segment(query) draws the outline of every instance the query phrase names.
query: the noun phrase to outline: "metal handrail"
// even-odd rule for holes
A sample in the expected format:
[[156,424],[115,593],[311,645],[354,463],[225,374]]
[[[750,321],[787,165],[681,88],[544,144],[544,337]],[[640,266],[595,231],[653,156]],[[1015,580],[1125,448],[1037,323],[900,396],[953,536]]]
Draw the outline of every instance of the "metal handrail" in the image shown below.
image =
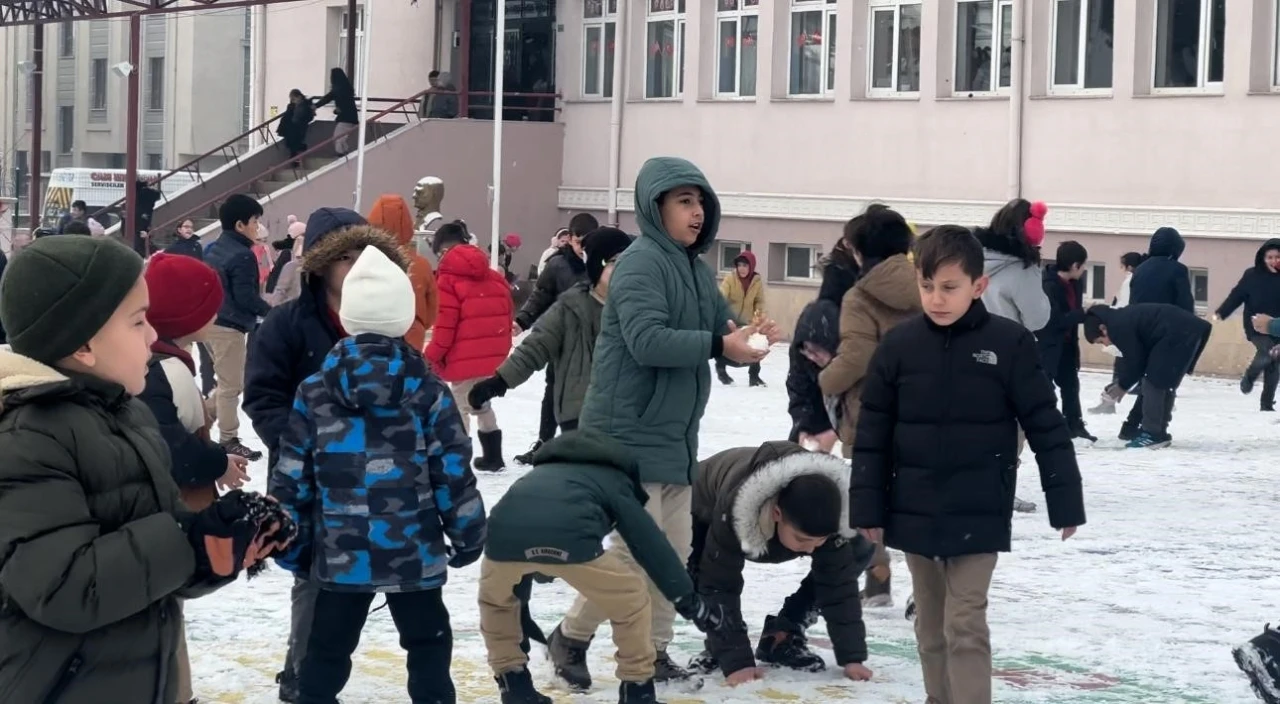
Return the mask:
[[[325,148],[337,141],[340,135],[336,134],[290,159],[285,160],[204,202],[188,210],[177,217],[152,227],[151,232],[163,232],[167,228],[179,223],[193,212],[204,210],[234,193],[244,192],[249,186],[287,168],[296,170],[295,163],[299,163],[311,156],[316,156]],[[428,91],[423,90],[366,119],[366,123],[377,122],[383,118],[396,113],[418,115],[418,110],[409,111],[403,110],[406,105],[417,103]]]

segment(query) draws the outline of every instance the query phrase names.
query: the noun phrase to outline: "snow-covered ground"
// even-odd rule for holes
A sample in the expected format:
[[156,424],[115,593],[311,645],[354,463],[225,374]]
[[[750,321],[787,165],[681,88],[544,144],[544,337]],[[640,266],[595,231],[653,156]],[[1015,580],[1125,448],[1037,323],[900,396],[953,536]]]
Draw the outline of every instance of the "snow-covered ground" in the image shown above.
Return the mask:
[[[1183,386],[1171,428],[1176,444],[1165,450],[1123,450],[1116,436],[1122,415],[1089,417],[1090,428],[1103,439],[1080,453],[1089,523],[1064,544],[1043,513],[1015,516],[1013,553],[1001,556],[991,593],[990,620],[998,679],[995,697],[999,702],[1057,704],[1099,702],[1235,704],[1256,701],[1230,658],[1229,647],[1256,635],[1265,620],[1280,620],[1280,544],[1275,540],[1279,426],[1275,415],[1257,413],[1257,397],[1242,397],[1233,382],[1196,378]],[[289,619],[289,577],[275,568],[252,582],[242,582],[185,607],[198,697],[215,704],[264,704],[276,701],[273,679],[284,655]],[[866,613],[873,682],[845,682],[834,669],[818,675],[771,671],[764,681],[733,691],[712,677],[694,694],[670,688],[660,693],[669,704],[753,701],[899,703],[924,701],[911,624],[901,615],[911,581],[899,554],[892,577],[897,606]],[[768,389],[747,389],[744,371],[733,388],[716,385],[702,426],[700,454],[787,437],[784,348],[776,348],[763,367]],[[455,640],[453,673],[461,702],[498,702],[479,633],[475,597],[478,566],[453,572],[445,589]],[[405,702],[403,657],[390,616],[383,609],[370,617],[343,700],[349,704]],[[780,566],[748,568],[744,610],[753,634],[804,576],[806,560]],[[497,403],[508,458],[522,451],[534,440],[543,385],[538,376]],[[596,689],[582,696],[553,688],[550,665],[537,650],[532,667],[539,685],[559,703],[617,702],[607,625],[590,653]],[[549,633],[571,602],[572,591],[559,582],[534,588],[533,612]],[[495,502],[524,469],[513,465],[504,474],[478,477],[487,502]],[[679,620],[672,655],[682,661],[701,649],[697,631]],[[1044,504],[1029,449],[1018,494]],[[1107,379],[1099,374],[1084,374],[1083,400],[1091,406]],[[252,489],[264,489],[266,465],[254,465]],[[826,636],[821,623],[812,632],[817,643]]]

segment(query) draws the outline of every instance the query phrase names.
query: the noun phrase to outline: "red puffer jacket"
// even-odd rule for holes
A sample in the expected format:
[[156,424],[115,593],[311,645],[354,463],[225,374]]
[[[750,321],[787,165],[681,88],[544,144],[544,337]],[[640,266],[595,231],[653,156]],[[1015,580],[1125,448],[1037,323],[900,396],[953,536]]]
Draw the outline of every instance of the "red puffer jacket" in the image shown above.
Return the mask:
[[441,258],[436,276],[439,295],[439,313],[425,354],[436,373],[445,381],[455,382],[492,376],[508,355],[512,346],[513,304],[510,287],[501,274],[489,268],[489,262],[484,252],[475,246],[463,244],[454,246]]

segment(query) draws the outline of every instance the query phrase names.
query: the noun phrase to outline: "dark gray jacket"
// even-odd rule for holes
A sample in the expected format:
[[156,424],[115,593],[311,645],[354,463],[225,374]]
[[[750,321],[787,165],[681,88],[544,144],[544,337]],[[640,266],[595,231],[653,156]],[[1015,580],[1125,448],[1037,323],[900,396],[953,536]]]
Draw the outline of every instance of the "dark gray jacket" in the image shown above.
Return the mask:
[[585,262],[574,251],[571,246],[566,245],[548,259],[545,267],[538,277],[534,291],[516,316],[516,321],[523,330],[529,330],[533,325],[555,302],[560,296],[571,289],[577,284],[588,280]]

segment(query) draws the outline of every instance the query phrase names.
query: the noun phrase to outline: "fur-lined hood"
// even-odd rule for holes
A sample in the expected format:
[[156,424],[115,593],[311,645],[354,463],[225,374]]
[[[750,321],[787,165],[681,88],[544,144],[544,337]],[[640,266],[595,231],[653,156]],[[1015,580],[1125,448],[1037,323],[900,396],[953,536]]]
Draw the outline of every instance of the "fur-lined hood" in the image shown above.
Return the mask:
[[798,477],[809,474],[823,475],[835,482],[841,492],[842,512],[839,535],[845,538],[853,538],[857,531],[850,527],[849,500],[850,466],[847,461],[829,454],[801,451],[766,460],[762,457],[763,449],[751,459],[755,470],[739,485],[732,509],[732,522],[735,533],[747,558],[759,558],[767,553],[770,542],[775,536],[773,531],[766,533],[761,524],[760,515],[766,503],[774,499],[785,486]]
[[408,271],[409,260],[397,241],[394,235],[371,225],[355,225],[340,229],[326,235],[304,252],[301,261],[301,268],[305,274],[319,274],[330,264],[337,260],[342,253],[354,249],[362,249],[368,246],[378,247],[393,262],[403,270]]
[[12,352],[8,345],[0,345],[0,413],[3,413],[9,401],[24,397],[43,395],[45,388],[61,390],[69,386],[72,379],[55,369],[28,357]]

